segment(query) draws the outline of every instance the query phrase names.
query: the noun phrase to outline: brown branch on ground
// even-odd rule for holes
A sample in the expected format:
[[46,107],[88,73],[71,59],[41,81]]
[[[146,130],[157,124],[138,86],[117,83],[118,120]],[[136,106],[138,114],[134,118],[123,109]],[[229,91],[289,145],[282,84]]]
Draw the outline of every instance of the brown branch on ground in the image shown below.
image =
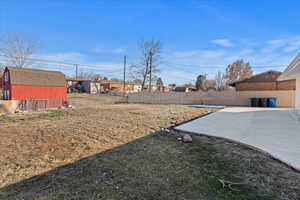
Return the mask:
[[244,183],[237,183],[229,181],[227,181],[223,179],[218,179],[218,180],[222,185],[223,188],[228,188],[233,191],[241,191],[235,188],[233,188],[233,186],[244,185]]

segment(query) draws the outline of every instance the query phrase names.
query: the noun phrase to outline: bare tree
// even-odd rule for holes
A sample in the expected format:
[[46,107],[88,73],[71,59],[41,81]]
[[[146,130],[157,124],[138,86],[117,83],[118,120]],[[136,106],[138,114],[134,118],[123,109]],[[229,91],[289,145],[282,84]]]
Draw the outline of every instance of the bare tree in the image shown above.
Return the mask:
[[31,66],[34,62],[34,60],[30,58],[37,50],[38,48],[38,42],[35,40],[30,39],[20,35],[21,34],[12,34],[1,37],[0,42],[0,56],[5,58],[5,65],[10,65],[18,67],[27,67]]
[[195,86],[197,91],[202,90],[202,91],[206,91],[210,89],[215,89],[215,80],[211,80],[207,79],[206,75],[198,75],[196,81]]
[[131,65],[131,75],[133,79],[138,79],[142,80],[142,91],[147,81],[149,81],[151,75],[151,81],[155,81],[157,79],[156,75],[159,71],[158,67],[160,63],[162,50],[162,44],[160,41],[152,39],[153,40],[145,41],[143,40],[139,42],[139,47],[141,55],[139,63]]
[[206,90],[207,86],[206,88],[206,81],[207,83],[206,76],[207,75],[198,75],[196,81],[195,86],[198,92],[198,90]]
[[237,60],[237,61],[229,65],[228,66],[226,69],[226,74],[227,84],[229,84],[233,82],[245,79],[251,77],[253,73],[252,69],[249,63],[245,63],[241,58],[241,60]]
[[88,72],[80,71],[78,74],[78,78],[86,79],[88,80],[92,80],[103,79],[103,78],[100,74],[96,74],[92,72]]
[[164,86],[164,84],[161,78],[159,78],[161,77],[157,78],[156,83],[157,86]]
[[3,72],[5,68],[5,64],[1,63],[0,64],[0,76],[2,71]]
[[218,71],[216,75],[214,80],[215,82],[215,86],[218,91],[222,91],[222,90],[226,89],[227,85],[226,84],[226,76],[222,71]]

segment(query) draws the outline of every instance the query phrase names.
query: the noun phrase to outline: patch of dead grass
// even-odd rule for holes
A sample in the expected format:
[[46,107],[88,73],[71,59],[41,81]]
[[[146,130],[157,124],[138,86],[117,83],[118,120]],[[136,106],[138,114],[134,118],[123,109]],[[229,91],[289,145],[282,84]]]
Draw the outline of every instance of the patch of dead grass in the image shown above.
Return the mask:
[[[178,106],[138,105],[120,104],[116,104],[120,97],[92,95],[75,95],[75,97],[70,96],[70,100],[76,109],[66,109],[35,113],[18,114],[14,116],[9,116],[4,119],[0,120],[1,133],[0,134],[0,151],[5,153],[0,155],[0,187],[4,186],[47,171],[61,165],[73,162],[79,159],[132,141],[139,138],[143,137],[164,127],[190,119],[214,110],[190,108]],[[96,107],[91,101],[97,105]]]
[[[296,200],[299,196],[300,174],[265,155],[247,148],[243,146],[217,139],[199,136],[193,136],[193,143],[179,143],[176,138],[182,134],[174,131],[170,133],[162,132],[157,132],[134,141],[93,155],[32,178],[4,188],[0,189],[0,198],[7,199],[34,199],[38,200],[45,199],[111,199],[132,200],[139,199],[148,200],[152,199],[161,200],[172,199],[238,200],[264,200],[283,199]],[[223,187],[220,180],[240,183],[232,188]]]
[[[179,143],[176,139],[181,133],[175,132],[169,134],[157,131],[163,127],[167,127],[215,111],[211,109],[190,108],[181,106],[125,104],[116,104],[123,98],[104,95],[71,95],[70,101],[77,108],[68,110],[58,111],[63,113],[41,113],[21,116],[23,120],[0,120],[0,151],[6,154],[0,154],[0,199],[114,199],[135,200],[158,199],[205,199],[256,200],[283,199],[296,200],[300,195],[300,174],[265,155],[242,146],[217,139],[195,136],[192,144]],[[219,179],[243,184],[235,186],[238,191],[233,191],[229,188],[223,188]]]

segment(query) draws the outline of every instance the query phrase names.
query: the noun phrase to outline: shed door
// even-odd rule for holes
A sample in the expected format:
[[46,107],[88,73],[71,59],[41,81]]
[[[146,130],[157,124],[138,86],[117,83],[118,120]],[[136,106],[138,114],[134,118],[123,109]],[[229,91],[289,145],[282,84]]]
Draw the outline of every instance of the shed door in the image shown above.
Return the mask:
[[5,91],[4,89],[4,100],[10,100],[10,92],[7,88]]
[[10,100],[10,96],[9,83],[9,72],[7,71],[5,71],[3,80],[3,96],[5,100]]

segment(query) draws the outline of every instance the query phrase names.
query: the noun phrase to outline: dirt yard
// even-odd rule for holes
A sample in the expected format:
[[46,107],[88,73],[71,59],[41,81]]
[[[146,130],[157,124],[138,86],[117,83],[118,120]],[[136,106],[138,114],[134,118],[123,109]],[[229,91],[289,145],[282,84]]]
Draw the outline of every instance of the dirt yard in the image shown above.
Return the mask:
[[207,113],[213,110],[189,108],[178,106],[165,106],[126,104],[118,103],[123,101],[122,97],[103,95],[99,96],[95,95],[87,95],[71,95],[69,99],[71,103],[75,108],[71,109],[51,111],[46,113],[18,114],[14,116],[4,116],[0,117],[0,152],[6,152],[0,154],[0,172],[1,178],[0,183],[0,187],[17,182],[24,179],[50,170],[54,168],[74,161],[135,140],[159,130],[163,127],[167,127],[173,124],[182,122]]
[[190,108],[182,106],[171,106],[124,104],[124,98],[105,95],[72,95],[68,98],[75,109],[58,110],[42,113],[20,114],[13,116],[4,116],[0,117],[0,193],[0,199],[35,199],[39,200],[52,199],[122,199],[126,200],[175,199],[212,199],[262,200],[281,199],[298,200],[300,196],[300,173],[293,170],[265,155],[242,146],[207,137],[193,136],[193,143],[181,143],[176,140],[183,133],[175,132],[158,131],[164,127],[168,127],[214,111],[213,109]]

